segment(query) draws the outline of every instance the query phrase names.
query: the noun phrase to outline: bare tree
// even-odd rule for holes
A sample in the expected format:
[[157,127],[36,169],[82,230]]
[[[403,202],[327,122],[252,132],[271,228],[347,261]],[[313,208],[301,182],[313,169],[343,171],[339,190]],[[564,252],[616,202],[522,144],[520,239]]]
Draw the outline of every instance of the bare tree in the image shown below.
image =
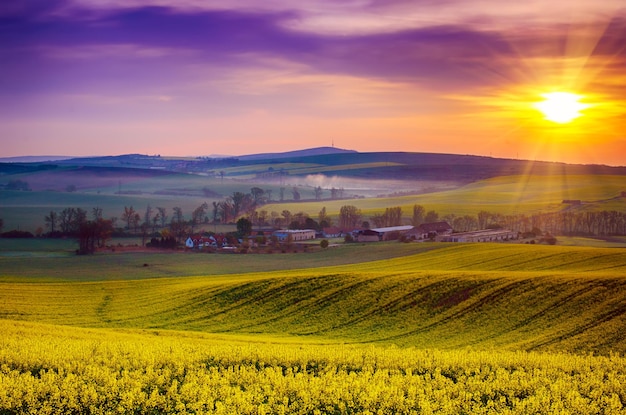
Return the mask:
[[354,206],[350,205],[345,205],[340,208],[339,221],[339,226],[345,229],[352,228],[356,228],[360,222],[362,215],[360,209]]
[[256,207],[264,203],[265,199],[264,197],[265,191],[262,189],[258,187],[253,187],[252,189],[251,187],[251,192],[252,200],[254,207]]
[[129,230],[131,229],[131,226],[133,222],[136,212],[132,206],[128,207],[126,206],[124,207],[124,211],[122,214],[122,219],[126,224],[126,229]]
[[203,203],[195,209],[192,213],[192,218],[190,223],[191,229],[191,233],[195,232],[194,231],[195,226],[201,224],[206,216],[206,212],[208,208],[208,207],[207,203]]
[[43,218],[46,224],[46,226],[50,228],[50,232],[54,233],[57,221],[57,213],[53,211],[49,211],[51,212]]
[[161,223],[161,227],[164,228],[166,225],[168,217],[167,213],[167,209],[163,207],[158,207],[155,209],[157,209],[159,217]]
[[300,193],[297,188],[297,187],[294,186],[292,189],[293,200],[295,201],[299,201],[301,197]]
[[152,216],[152,211],[153,211],[152,207],[148,204],[145,211],[144,216],[143,224],[146,224],[144,225],[149,226],[151,222]]
[[314,188],[314,193],[316,201],[317,200],[321,200],[323,192],[322,188],[319,186],[318,186]]
[[96,221],[103,218],[103,209],[99,207],[95,207],[93,208],[92,209],[92,216],[94,221]]
[[412,217],[411,224],[416,227],[424,223],[425,214],[426,212],[424,207],[420,205],[414,205],[413,208],[413,213]]

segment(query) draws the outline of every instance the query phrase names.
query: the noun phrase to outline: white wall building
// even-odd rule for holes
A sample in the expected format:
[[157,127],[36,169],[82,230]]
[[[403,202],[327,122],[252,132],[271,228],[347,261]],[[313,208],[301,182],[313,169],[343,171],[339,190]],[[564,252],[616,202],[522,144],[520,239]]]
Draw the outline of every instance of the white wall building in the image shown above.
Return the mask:
[[302,230],[277,230],[272,234],[277,237],[280,242],[286,242],[291,234],[291,241],[295,242],[314,239],[316,234],[315,230],[307,229]]

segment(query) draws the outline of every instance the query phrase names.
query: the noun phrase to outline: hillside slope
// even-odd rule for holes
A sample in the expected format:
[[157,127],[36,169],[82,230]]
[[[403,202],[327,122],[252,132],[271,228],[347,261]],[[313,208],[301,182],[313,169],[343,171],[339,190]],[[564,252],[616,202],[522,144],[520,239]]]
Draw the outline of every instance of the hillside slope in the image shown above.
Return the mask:
[[406,257],[355,265],[238,275],[150,280],[77,283],[0,283],[0,318],[87,327],[188,330],[243,335],[260,335],[309,342],[396,344],[400,346],[561,351],[605,353],[626,351],[626,256],[623,249],[477,244],[452,246]]

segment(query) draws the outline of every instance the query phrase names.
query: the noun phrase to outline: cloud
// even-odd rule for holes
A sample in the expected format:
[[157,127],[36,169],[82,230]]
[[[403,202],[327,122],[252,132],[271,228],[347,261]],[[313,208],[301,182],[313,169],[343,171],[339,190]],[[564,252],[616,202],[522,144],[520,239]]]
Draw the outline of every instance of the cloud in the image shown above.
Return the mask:
[[[33,78],[42,79],[50,78],[50,86],[54,86],[58,75],[60,89],[69,86],[63,75],[69,62],[48,62],[49,58],[75,59],[73,79],[87,78],[90,72],[101,78],[116,78],[122,83],[129,79],[139,79],[141,84],[150,79],[158,82],[182,76],[181,69],[198,64],[224,68],[261,66],[264,59],[271,58],[294,62],[321,73],[346,75],[431,86],[435,89],[467,88],[473,85],[517,81],[523,61],[538,56],[546,56],[555,59],[565,56],[567,44],[577,42],[577,26],[547,25],[541,31],[505,30],[485,30],[463,21],[452,24],[410,28],[401,25],[394,31],[340,35],[332,33],[301,32],[292,25],[316,12],[310,5],[298,11],[276,11],[222,10],[150,6],[101,9],[70,8],[66,2],[58,1],[33,9],[22,8],[22,13],[13,13],[12,17],[0,20],[0,34],[5,41],[8,66],[3,70],[9,75],[19,73],[25,78],[31,70]],[[616,56],[623,57],[624,21],[616,19],[598,41],[595,52],[605,54],[621,50]],[[47,63],[46,75],[31,67],[34,63]],[[432,1],[422,1],[417,6],[434,8]],[[405,8],[405,1],[395,1],[392,6]],[[374,1],[369,7],[382,7]],[[154,59],[150,64],[144,59]]]

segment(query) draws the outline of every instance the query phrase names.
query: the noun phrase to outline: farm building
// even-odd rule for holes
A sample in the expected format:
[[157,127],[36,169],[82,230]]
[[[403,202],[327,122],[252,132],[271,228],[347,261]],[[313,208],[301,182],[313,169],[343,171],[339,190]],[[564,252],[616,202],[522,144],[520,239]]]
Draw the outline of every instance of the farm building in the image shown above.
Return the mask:
[[367,230],[359,231],[357,237],[358,238],[356,238],[358,242],[377,242],[381,240],[380,234],[379,233],[375,231],[370,229],[365,229]]
[[422,239],[433,239],[439,236],[451,234],[453,232],[453,228],[446,222],[436,222],[420,224],[420,225],[408,231],[404,234],[409,238],[417,240]]
[[444,236],[441,240],[443,242],[481,242],[504,241],[518,238],[518,233],[509,230],[495,229],[494,230],[488,229],[487,230],[483,230],[468,232],[455,233]]
[[397,235],[402,235],[415,228],[411,225],[404,225],[402,226],[398,226],[375,228],[370,230],[377,232],[382,240],[388,240],[394,237],[392,236],[395,235],[397,240]]
[[325,227],[327,228],[323,228],[322,233],[323,237],[328,238],[332,238],[341,237],[345,234],[344,233],[340,228],[336,227]]
[[316,235],[315,230],[307,229],[302,230],[280,230],[274,231],[273,235],[277,237],[279,241],[283,242],[288,240],[288,239],[291,234],[291,240],[294,242],[315,239]]

